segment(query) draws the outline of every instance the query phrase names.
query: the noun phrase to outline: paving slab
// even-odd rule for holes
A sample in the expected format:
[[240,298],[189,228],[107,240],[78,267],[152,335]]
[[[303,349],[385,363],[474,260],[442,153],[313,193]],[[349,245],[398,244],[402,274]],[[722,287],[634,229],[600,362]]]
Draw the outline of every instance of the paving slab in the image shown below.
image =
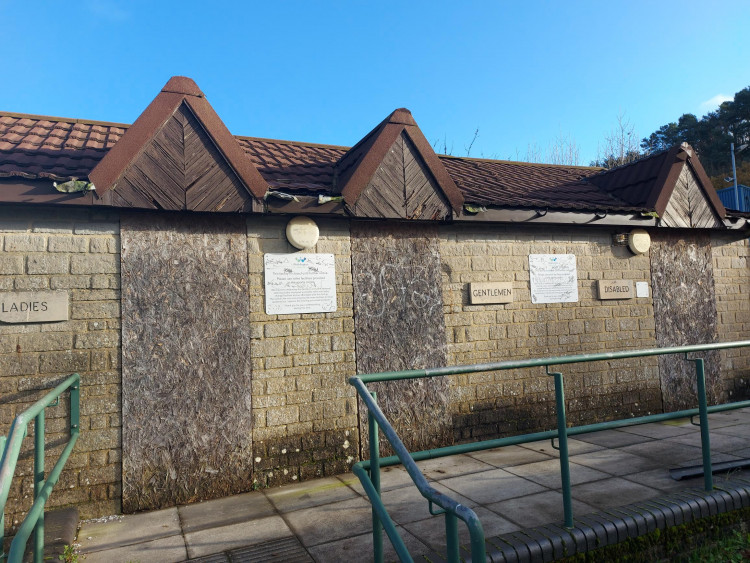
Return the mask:
[[495,468],[491,465],[483,462],[468,455],[460,455],[438,458],[417,462],[417,465],[426,477],[436,480],[489,470]]
[[[383,491],[381,497],[388,512],[394,522],[401,524],[424,519],[430,517],[428,502],[415,486]],[[450,497],[457,502],[471,508],[477,506],[476,502],[461,495],[439,483],[431,482],[431,486],[438,491]],[[433,510],[441,510],[436,505]]]
[[541,485],[513,474],[505,469],[494,469],[492,470],[441,480],[440,483],[459,494],[481,504],[488,504],[511,498],[539,492],[546,489]]
[[[719,452],[732,453],[737,450],[747,447],[748,443],[748,434],[741,436],[737,436],[722,434],[712,431],[710,434],[711,452]],[[686,435],[669,438],[665,441],[700,447],[701,443],[700,438],[700,433],[692,435]]]
[[687,461],[701,456],[701,448],[694,446],[668,441],[667,439],[663,439],[631,445],[620,448],[620,451],[654,459],[659,461],[664,465],[669,463],[674,464]]
[[607,479],[585,483],[572,487],[572,497],[600,510],[645,500],[659,496],[659,490],[649,487],[618,477],[613,477]]
[[84,553],[81,557],[86,563],[110,563],[127,562],[150,563],[176,563],[185,561],[188,556],[182,535],[177,535],[145,542],[141,542],[100,551]]
[[694,427],[687,425],[675,425],[664,422],[652,423],[625,427],[620,429],[620,431],[643,436],[655,439],[660,439],[689,433],[694,431]]
[[[444,555],[446,551],[445,522],[444,516],[435,516],[427,519],[403,525],[406,529],[435,551]],[[486,508],[480,506],[473,509],[477,515],[482,525],[486,537],[517,531],[520,527]],[[462,545],[470,542],[469,530],[465,523],[459,520],[458,524],[459,540]]]
[[[561,491],[546,491],[542,492],[487,505],[487,508],[514,523],[521,528],[528,528],[553,523],[563,523],[564,519],[563,499]],[[574,499],[573,504],[573,510],[575,515],[582,515],[594,512],[597,509],[585,503]]]
[[[381,468],[381,491],[393,489],[408,486],[413,486],[413,483],[408,473],[401,465]],[[361,496],[366,496],[358,477],[350,473],[337,476],[340,481],[354,490]]]
[[614,475],[620,476],[658,468],[663,466],[664,460],[659,460],[652,458],[637,455],[617,449],[606,449],[570,457],[571,462]]
[[674,491],[688,487],[699,487],[703,485],[703,476],[678,481],[672,478],[669,473],[669,468],[665,467],[639,472],[629,475],[624,475],[622,478],[660,491],[665,493]]
[[[371,532],[311,547],[308,550],[314,560],[320,563],[344,563],[373,561],[373,545]],[[420,555],[428,553],[430,548],[402,527],[397,526],[397,530],[411,556],[416,559]],[[398,557],[387,536],[384,532],[383,544],[385,561],[397,561]]]
[[473,458],[498,468],[529,463],[537,461],[542,461],[551,458],[549,454],[516,445],[512,445],[479,452],[474,452],[468,455]]
[[[558,489],[562,487],[559,459],[554,459],[526,464],[518,466],[506,468],[506,471],[539,484],[548,489]],[[574,463],[570,463],[570,480],[573,485],[607,478],[609,475],[600,471]]]
[[293,536],[292,532],[282,518],[277,515],[239,523],[197,531],[190,533],[185,533],[185,541],[189,557],[194,558],[247,546],[255,545],[272,540]]
[[[579,454],[598,450],[604,447],[600,445],[583,441],[576,438],[569,438],[568,443],[568,447],[569,455]],[[520,445],[520,447],[530,449],[538,452],[543,453],[555,458],[559,458],[559,451],[553,447],[549,440]],[[557,446],[557,441],[554,442]]]
[[619,430],[606,430],[575,436],[578,440],[594,444],[608,448],[617,448],[634,444],[650,440],[649,437]]
[[345,483],[334,477],[330,477],[298,483],[264,491],[265,495],[280,512],[284,513],[347,499],[358,497],[357,493]]
[[359,496],[353,499],[325,504],[285,513],[285,518],[292,530],[306,548],[328,542],[362,534],[372,530],[372,518],[371,505],[367,500]]
[[83,522],[78,534],[78,540],[81,545],[80,552],[85,553],[120,547],[139,542],[146,542],[158,539],[181,534],[181,530],[177,507],[168,509],[123,516],[107,522],[95,521]]
[[277,512],[274,507],[261,491],[255,492],[242,494],[179,507],[178,510],[183,532],[188,533],[209,528],[220,527],[273,515]]

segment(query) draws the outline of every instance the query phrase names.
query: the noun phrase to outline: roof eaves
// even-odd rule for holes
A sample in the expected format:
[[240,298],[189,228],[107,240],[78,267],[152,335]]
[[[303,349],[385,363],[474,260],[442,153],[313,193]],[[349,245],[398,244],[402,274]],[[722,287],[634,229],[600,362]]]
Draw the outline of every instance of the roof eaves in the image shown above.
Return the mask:
[[166,120],[171,116],[184,99],[184,94],[161,91],[137,119],[134,124],[130,126],[120,140],[114,145],[94,168],[89,175],[90,181],[94,184],[97,195],[101,197],[106,192],[113,187],[116,181],[122,176],[129,164],[138,157],[148,142],[163,125]]

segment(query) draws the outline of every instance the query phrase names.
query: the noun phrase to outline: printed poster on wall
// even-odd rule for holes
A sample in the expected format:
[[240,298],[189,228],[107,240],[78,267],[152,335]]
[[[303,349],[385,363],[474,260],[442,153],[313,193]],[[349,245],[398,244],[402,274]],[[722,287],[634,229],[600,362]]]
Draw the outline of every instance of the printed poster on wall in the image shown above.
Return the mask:
[[574,254],[529,254],[529,262],[531,297],[532,303],[561,303],[578,301],[578,288],[576,258]]
[[336,311],[336,283],[334,254],[264,254],[265,285],[265,314],[294,314],[328,312]]

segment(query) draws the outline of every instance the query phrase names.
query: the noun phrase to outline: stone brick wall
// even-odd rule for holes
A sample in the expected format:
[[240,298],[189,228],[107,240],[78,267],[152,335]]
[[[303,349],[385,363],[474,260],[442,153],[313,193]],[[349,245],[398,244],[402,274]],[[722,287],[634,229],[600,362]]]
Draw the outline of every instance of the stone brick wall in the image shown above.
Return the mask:
[[[626,248],[612,246],[613,230],[593,228],[567,229],[494,226],[442,226],[440,250],[443,268],[443,289],[449,365],[655,347],[653,308],[651,297],[603,301],[598,299],[596,281],[600,279],[627,279],[650,282],[649,255],[635,256]],[[542,368],[454,376],[453,381],[459,399],[453,412],[455,440],[480,439],[553,427],[554,385]],[[661,411],[658,368],[654,357],[563,366],[569,421],[579,424]],[[530,300],[528,255],[533,253],[575,254],[577,261],[579,299],[578,303],[532,304]],[[470,305],[467,283],[487,281],[513,282],[514,303],[491,305]]]
[[[116,215],[107,212],[69,209],[26,209],[4,206],[0,211],[0,291],[63,290],[70,294],[70,320],[62,322],[26,324],[0,324],[0,432],[7,436],[13,418],[46,391],[71,373],[81,374],[81,437],[63,472],[49,505],[78,504],[83,518],[117,512],[120,507],[121,490],[120,407],[120,357],[119,222]],[[13,529],[31,505],[33,493],[32,469],[33,429],[32,423],[9,498],[6,526]],[[59,406],[47,409],[47,472],[57,459],[69,425],[66,395]]]
[[[734,240],[724,235],[712,234],[711,240],[718,322],[718,340],[723,341],[750,340],[750,245],[747,239]],[[750,348],[721,351],[721,365],[725,396],[724,401],[744,400],[750,398]]]
[[265,315],[263,254],[299,252],[286,241],[285,230],[289,217],[255,219],[251,217],[247,221],[253,376],[253,420],[254,478],[259,486],[268,486],[347,471],[354,460],[358,459],[357,417],[355,392],[346,379],[355,373],[354,330],[349,222],[323,219],[316,220],[320,228],[320,242],[308,252],[335,254],[338,311],[331,313],[288,315]]
[[[77,504],[84,518],[114,513],[121,509],[120,244],[119,215],[105,211],[4,206],[0,211],[0,291],[63,290],[70,292],[70,320],[58,323],[0,324],[0,432],[6,435],[14,416],[66,375],[77,371],[82,375],[82,436],[51,499],[51,506]],[[625,248],[612,245],[613,228],[440,225],[439,246],[448,365],[592,352],[655,347],[654,310],[652,297],[618,301],[599,301],[595,283],[601,279],[629,279],[651,283],[650,255],[634,256]],[[347,378],[356,372],[350,227],[347,220],[317,219],[322,236],[311,252],[335,254],[338,307],[335,313],[269,316],[265,314],[263,253],[297,253],[284,237],[288,217],[250,217],[246,219],[248,256],[252,374],[253,476],[257,486],[268,486],[347,471],[359,452],[357,400]],[[448,412],[456,442],[553,427],[554,399],[552,380],[538,369],[456,376],[450,379],[453,401]],[[662,409],[657,360],[647,358],[564,366],[570,421],[577,424],[657,412]],[[750,246],[714,233],[712,249],[720,341],[750,338]],[[537,305],[530,302],[528,255],[534,253],[568,253],[577,255],[579,302]],[[722,353],[726,399],[749,397],[750,349]],[[28,454],[20,460],[7,511],[7,527],[12,528],[32,502],[31,458]],[[469,305],[468,282],[512,281],[516,301],[502,305]],[[48,408],[48,470],[54,462],[67,432],[67,406]],[[33,444],[33,426],[25,444],[28,453]]]

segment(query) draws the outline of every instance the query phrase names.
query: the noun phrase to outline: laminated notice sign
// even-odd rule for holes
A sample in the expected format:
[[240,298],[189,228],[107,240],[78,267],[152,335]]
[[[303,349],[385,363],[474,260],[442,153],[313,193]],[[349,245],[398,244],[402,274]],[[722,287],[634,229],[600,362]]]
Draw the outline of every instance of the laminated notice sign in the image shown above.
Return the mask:
[[265,314],[294,314],[328,312],[336,311],[336,283],[334,254],[264,254],[265,285]]
[[555,303],[578,302],[578,288],[576,258],[573,254],[529,254],[529,261],[531,297],[532,303]]

